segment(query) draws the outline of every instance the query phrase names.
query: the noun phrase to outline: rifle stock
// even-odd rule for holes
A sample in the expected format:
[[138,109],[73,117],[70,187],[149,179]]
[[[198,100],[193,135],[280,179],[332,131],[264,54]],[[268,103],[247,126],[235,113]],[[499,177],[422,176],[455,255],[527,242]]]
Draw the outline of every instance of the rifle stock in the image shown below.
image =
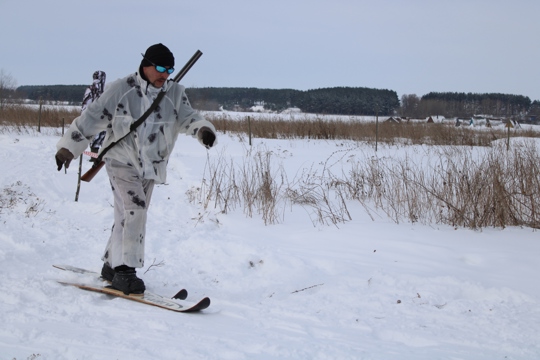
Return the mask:
[[[80,179],[86,182],[90,182],[106,163],[102,160],[105,153],[111,146],[104,150],[97,159],[99,162],[94,163],[91,169],[89,169],[86,173],[82,175]],[[190,59],[173,79],[173,81],[178,82],[180,81],[202,55],[202,52],[198,49]]]
[[81,176],[81,181],[90,182],[106,163],[102,160],[98,163],[95,163],[86,173]]

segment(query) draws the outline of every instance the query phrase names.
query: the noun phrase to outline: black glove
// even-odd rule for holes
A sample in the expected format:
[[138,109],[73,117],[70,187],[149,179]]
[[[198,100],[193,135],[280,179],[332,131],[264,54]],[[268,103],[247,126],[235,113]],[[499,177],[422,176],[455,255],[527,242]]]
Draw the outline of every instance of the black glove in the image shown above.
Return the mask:
[[71,161],[74,157],[74,156],[69,150],[65,148],[61,148],[55,155],[56,163],[58,167],[58,171],[61,171],[63,164],[67,170]]
[[208,148],[212,147],[215,141],[216,137],[214,133],[210,130],[203,128],[201,131],[202,136],[201,136],[203,144]]

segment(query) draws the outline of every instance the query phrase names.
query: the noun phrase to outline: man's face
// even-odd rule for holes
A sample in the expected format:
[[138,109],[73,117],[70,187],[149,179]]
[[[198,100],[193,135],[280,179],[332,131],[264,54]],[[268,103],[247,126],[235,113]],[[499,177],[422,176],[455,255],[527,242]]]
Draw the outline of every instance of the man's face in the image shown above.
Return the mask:
[[142,68],[145,75],[148,80],[153,86],[157,88],[161,88],[164,84],[169,76],[168,72],[164,72],[162,73],[158,72],[154,66],[147,66]]

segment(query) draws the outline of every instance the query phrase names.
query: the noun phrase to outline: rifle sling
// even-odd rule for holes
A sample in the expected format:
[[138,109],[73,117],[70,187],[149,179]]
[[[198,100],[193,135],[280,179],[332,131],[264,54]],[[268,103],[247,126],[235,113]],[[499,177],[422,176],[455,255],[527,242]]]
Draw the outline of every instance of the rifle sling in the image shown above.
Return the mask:
[[128,133],[118,140],[110,144],[102,150],[93,166],[93,167],[97,167],[103,160],[104,155],[112,148],[125,138],[140,126],[150,115],[158,106],[161,100],[162,100],[166,93],[165,91],[161,91],[151,105],[140,118],[130,125],[130,130]]

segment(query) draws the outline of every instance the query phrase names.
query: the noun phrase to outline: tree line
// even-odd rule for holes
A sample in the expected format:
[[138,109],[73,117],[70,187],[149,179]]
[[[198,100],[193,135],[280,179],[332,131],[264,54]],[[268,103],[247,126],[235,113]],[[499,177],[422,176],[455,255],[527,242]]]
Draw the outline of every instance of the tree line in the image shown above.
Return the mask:
[[442,115],[446,117],[468,117],[478,114],[485,114],[497,117],[520,117],[526,115],[538,115],[540,108],[540,103],[537,101],[531,102],[530,98],[525,96],[519,95],[495,93],[469,93],[447,92],[431,92],[419,98],[416,94],[403,95],[401,99],[401,116],[414,117],[418,118],[433,115]]
[[[303,91],[291,89],[267,89],[251,88],[208,87],[204,88],[190,88],[186,90],[194,108],[204,110],[225,110],[248,111],[255,105],[263,105],[265,109],[279,112],[294,106],[307,113],[355,115],[400,115],[404,117],[421,118],[433,115],[441,115],[447,117],[469,117],[479,114],[483,114],[498,117],[522,117],[526,115],[540,116],[540,100],[531,101],[529,97],[520,95],[493,93],[431,92],[420,97],[414,94],[405,94],[399,99],[395,91],[358,87],[341,87],[323,88]],[[10,98],[17,97],[24,99],[67,102],[76,105],[81,103],[87,85],[32,85],[18,87],[15,92],[10,88]]]
[[378,111],[381,115],[392,115],[399,107],[399,99],[395,91],[374,89],[359,87],[342,87],[324,88],[304,91],[289,89],[228,88],[188,88],[187,92],[191,102],[195,108],[206,110],[217,110],[221,108],[228,110],[247,110],[256,104],[264,105],[265,109],[280,111],[293,107],[298,108],[307,113],[357,115],[367,115],[374,114]]
[[38,101],[38,100],[60,102],[67,102],[71,104],[78,104],[82,103],[83,97],[86,89],[89,85],[26,85],[24,86],[19,86],[16,90],[17,94],[22,98]]
[[[230,110],[247,111],[255,105],[264,105],[265,109],[279,112],[292,107],[296,107],[307,113],[357,115],[368,115],[372,114],[391,115],[400,108],[399,99],[395,91],[374,89],[359,87],[344,87],[324,88],[304,91],[289,89],[275,89],[212,87],[205,88],[188,88],[186,92],[194,108],[205,110],[217,110],[221,109]],[[23,98],[34,100],[55,101],[64,101],[73,104],[81,103],[87,85],[33,85],[17,87],[17,93]]]

